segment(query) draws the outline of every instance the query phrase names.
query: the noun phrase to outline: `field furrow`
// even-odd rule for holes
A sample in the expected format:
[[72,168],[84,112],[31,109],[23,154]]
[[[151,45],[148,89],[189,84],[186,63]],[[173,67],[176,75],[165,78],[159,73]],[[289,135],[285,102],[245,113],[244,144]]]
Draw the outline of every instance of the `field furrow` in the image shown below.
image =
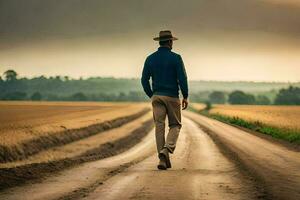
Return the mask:
[[83,138],[68,144],[38,152],[38,153],[23,160],[4,163],[0,164],[0,190],[9,188],[29,182],[34,182],[44,177],[50,176],[62,170],[72,167],[74,167],[82,163],[110,157],[125,151],[141,141],[152,128],[153,124],[152,116],[147,108],[135,114],[135,118],[125,123],[119,124],[120,126],[116,128],[103,131],[101,134],[96,134],[92,136]]
[[130,115],[126,115],[115,119],[102,122],[103,123],[89,125],[89,126],[76,129],[67,129],[58,133],[52,134],[46,134],[43,136],[35,138],[30,140],[26,140],[25,142],[18,145],[8,146],[0,146],[0,162],[5,163],[3,162],[8,162],[25,159],[32,155],[39,153],[40,151],[55,147],[64,145],[102,132],[109,129],[118,127],[135,119],[142,116],[150,110],[146,108],[138,112]]
[[[41,151],[34,155],[30,156],[26,159],[13,161],[12,162],[0,163],[0,168],[8,168],[31,164],[36,163],[40,163],[60,160],[68,158],[73,158],[85,156],[94,156],[95,149],[103,149],[103,147],[112,149],[115,148],[114,142],[122,138],[125,138],[129,136],[137,129],[141,127],[147,128],[152,126],[152,118],[150,111],[142,116],[127,123],[126,123],[119,127],[101,132],[101,134],[95,134],[95,135],[78,140],[71,143]],[[102,155],[103,151],[96,151]]]
[[142,103],[133,105],[128,103],[85,103],[55,102],[40,102],[42,103],[26,102],[22,104],[16,102],[0,102],[0,145],[6,146],[17,145],[36,138],[50,134],[54,134],[71,129],[77,129],[95,124],[98,124],[118,118],[130,115],[142,110],[148,106]]

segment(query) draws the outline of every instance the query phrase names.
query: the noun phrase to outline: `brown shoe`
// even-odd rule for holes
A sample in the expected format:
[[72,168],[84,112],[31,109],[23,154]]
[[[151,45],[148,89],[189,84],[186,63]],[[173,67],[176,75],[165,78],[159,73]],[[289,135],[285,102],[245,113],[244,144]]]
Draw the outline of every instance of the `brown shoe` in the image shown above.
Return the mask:
[[169,152],[167,148],[164,148],[160,151],[159,156],[160,160],[162,158],[164,158],[166,162],[166,166],[167,168],[171,168],[172,167],[171,164],[169,156]]
[[167,168],[167,167],[166,163],[165,158],[161,158],[159,159],[159,163],[157,167],[157,168],[161,170],[166,170]]

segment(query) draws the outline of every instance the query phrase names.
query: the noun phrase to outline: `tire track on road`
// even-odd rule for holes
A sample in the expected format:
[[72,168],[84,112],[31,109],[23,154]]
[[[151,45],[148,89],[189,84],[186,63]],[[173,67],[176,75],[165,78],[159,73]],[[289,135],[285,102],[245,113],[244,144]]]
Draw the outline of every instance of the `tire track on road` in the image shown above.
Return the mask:
[[247,170],[265,189],[266,194],[267,194],[265,198],[277,200],[283,199],[296,200],[300,200],[300,152],[292,150],[292,149],[261,137],[258,137],[250,133],[224,123],[190,112],[186,112],[185,115],[196,122],[207,131],[225,153],[229,155],[232,159],[237,161],[243,169]]

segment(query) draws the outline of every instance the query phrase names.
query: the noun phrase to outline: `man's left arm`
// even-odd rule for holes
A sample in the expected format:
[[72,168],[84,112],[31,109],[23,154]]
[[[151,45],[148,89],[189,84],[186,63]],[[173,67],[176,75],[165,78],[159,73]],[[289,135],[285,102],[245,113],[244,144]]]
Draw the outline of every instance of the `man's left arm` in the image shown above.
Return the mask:
[[177,67],[177,75],[180,88],[184,99],[183,99],[182,103],[183,109],[186,109],[188,105],[188,100],[187,102],[188,94],[188,85],[187,76],[185,68],[184,63],[180,55],[179,54],[179,59]]
[[177,67],[177,75],[179,83],[180,88],[184,99],[187,99],[188,97],[188,87],[187,76],[184,64],[182,59],[180,55],[179,58],[179,59]]

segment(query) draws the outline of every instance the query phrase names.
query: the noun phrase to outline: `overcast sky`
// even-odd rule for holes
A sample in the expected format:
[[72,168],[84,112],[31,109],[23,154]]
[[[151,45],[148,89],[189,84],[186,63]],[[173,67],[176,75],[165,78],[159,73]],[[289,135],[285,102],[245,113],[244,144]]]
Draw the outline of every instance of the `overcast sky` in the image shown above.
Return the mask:
[[169,29],[180,39],[174,43],[174,51],[181,54],[184,60],[189,78],[195,80],[222,80],[235,81],[239,80],[254,81],[300,81],[300,5],[299,0],[166,0],[31,0],[22,1],[18,0],[0,0],[0,74],[10,68],[14,69],[22,76],[39,76],[68,75],[74,77],[105,76],[126,77],[139,77],[147,55],[156,50],[158,45],[152,38],[158,34],[159,30]]

